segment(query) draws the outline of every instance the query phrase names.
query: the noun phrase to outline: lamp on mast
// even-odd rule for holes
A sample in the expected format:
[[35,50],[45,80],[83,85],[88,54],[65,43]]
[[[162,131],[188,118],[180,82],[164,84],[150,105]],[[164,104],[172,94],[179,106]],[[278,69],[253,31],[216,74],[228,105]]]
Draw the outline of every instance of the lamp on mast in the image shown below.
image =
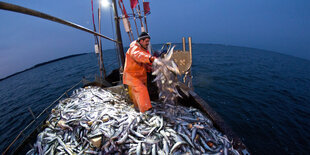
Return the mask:
[[110,4],[109,0],[100,0],[100,5],[105,8],[109,7],[110,6],[112,5]]

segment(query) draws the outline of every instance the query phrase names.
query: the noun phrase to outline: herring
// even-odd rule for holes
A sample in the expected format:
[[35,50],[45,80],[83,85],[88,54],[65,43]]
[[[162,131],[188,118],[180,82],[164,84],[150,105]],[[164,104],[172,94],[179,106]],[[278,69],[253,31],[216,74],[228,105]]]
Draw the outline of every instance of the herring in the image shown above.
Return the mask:
[[[69,99],[62,100],[53,110],[46,122],[45,128],[38,136],[33,148],[26,153],[29,154],[179,154],[201,154],[205,153],[220,154],[238,154],[231,144],[227,137],[216,130],[209,119],[201,114],[199,110],[169,103],[164,103],[152,102],[153,109],[144,113],[137,112],[120,96],[97,87],[80,88],[72,94]],[[64,128],[56,124],[62,119],[66,127]],[[101,143],[91,144],[95,141],[91,138],[101,139]],[[174,113],[168,113],[173,108]],[[208,146],[209,142],[213,146]],[[96,94],[95,98],[92,94]]]

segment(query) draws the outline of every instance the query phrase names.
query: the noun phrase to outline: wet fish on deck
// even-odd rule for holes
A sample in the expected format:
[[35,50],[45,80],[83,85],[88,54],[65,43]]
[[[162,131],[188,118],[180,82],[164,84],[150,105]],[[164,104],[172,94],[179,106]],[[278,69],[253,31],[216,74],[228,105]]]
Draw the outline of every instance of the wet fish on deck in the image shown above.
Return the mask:
[[[196,109],[168,103],[163,104],[151,101],[153,108],[145,113],[136,112],[121,96],[102,89],[98,87],[88,87],[77,90],[71,95],[69,99],[62,100],[52,111],[52,113],[49,117],[45,128],[38,136],[33,148],[26,153],[29,154],[180,154],[201,154],[205,153],[220,154],[224,153],[231,154],[238,154],[238,151],[233,148],[230,140],[214,128],[211,121]],[[166,114],[167,107],[174,109],[175,114]],[[65,127],[56,124],[63,119]]]

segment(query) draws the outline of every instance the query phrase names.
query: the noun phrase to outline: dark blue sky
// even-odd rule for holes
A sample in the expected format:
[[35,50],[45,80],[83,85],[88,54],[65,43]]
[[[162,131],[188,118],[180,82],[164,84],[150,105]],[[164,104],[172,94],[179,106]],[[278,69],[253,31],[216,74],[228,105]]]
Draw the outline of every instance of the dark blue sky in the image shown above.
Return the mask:
[[[306,0],[300,0],[296,1],[288,0],[254,0],[254,1],[242,0],[160,0],[150,1],[151,13],[148,17],[149,31],[152,38],[151,43],[176,42],[181,42],[181,38],[191,36],[194,43],[212,43],[250,47],[264,49],[295,56],[310,60],[310,1]],[[1,78],[30,67],[36,64],[68,55],[93,51],[94,40],[93,35],[56,23],[26,15],[0,10],[0,78]],[[15,0],[6,0],[3,2],[8,2],[44,12],[51,15],[77,23],[88,28],[92,29],[91,10],[91,5],[90,0],[29,0],[25,1]],[[109,7],[102,10],[103,17],[102,30],[105,35],[113,37],[110,12]],[[103,48],[106,49],[114,48],[113,43],[104,40]],[[129,46],[129,41],[127,35],[123,33],[124,46]],[[128,4],[129,0],[123,0],[127,3],[126,7],[128,12],[131,12]],[[95,8],[97,8],[98,1],[94,0]],[[131,21],[132,27],[134,28],[133,21]]]

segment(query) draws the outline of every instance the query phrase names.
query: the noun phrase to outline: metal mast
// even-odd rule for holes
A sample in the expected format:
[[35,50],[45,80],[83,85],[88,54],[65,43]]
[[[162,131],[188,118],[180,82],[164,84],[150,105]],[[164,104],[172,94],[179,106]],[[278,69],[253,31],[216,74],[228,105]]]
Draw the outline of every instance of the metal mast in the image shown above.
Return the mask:
[[124,51],[123,46],[121,34],[120,30],[119,21],[118,13],[117,11],[116,0],[112,0],[112,3],[114,12],[115,28],[116,28],[117,40],[118,42],[116,43],[119,51],[119,55],[121,63],[122,66],[120,66],[121,70],[123,69],[125,61]]

